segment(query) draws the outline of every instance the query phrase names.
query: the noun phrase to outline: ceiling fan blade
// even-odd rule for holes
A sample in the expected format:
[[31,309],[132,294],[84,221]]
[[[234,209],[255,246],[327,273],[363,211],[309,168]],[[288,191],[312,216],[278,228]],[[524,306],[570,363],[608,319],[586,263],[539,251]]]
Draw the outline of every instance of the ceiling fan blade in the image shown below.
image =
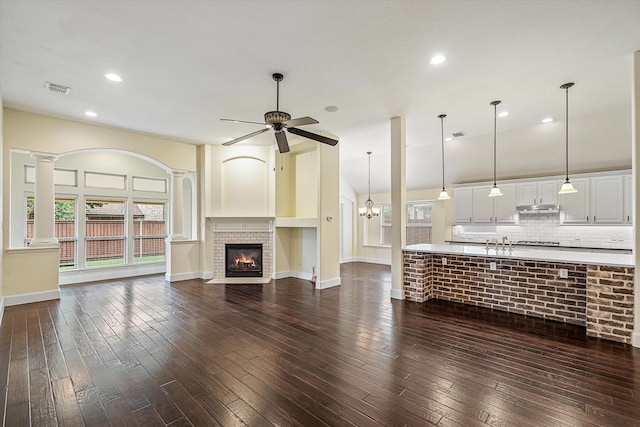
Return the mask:
[[229,121],[237,123],[245,123],[254,124],[265,125],[265,123],[256,122],[250,121],[245,121],[241,120],[231,119],[222,118],[221,121]]
[[259,130],[240,137],[224,143],[221,145],[225,146],[228,146],[260,134],[265,132],[269,130],[269,128],[265,128],[260,130]]
[[294,127],[290,127],[286,129],[292,133],[301,136],[329,145],[334,146],[338,144],[338,140],[330,138],[320,135],[303,130]]
[[281,154],[289,152],[290,150],[287,140],[286,135],[284,131],[276,131],[275,134],[276,140],[278,145],[279,151]]
[[314,124],[320,123],[316,120],[312,118],[308,117],[299,117],[301,118],[297,118],[286,121],[283,123],[287,126],[298,126]]

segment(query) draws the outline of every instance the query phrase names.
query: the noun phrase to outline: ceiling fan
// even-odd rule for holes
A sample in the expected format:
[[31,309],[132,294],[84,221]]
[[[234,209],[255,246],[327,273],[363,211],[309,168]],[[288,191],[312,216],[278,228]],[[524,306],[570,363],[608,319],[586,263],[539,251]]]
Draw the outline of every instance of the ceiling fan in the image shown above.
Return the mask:
[[228,146],[263,133],[270,129],[274,130],[276,140],[280,153],[285,153],[290,151],[289,146],[285,132],[285,129],[291,133],[333,146],[337,144],[338,140],[300,129],[294,126],[300,126],[320,123],[316,120],[309,117],[303,117],[292,119],[288,113],[279,110],[279,84],[284,78],[283,74],[279,73],[273,73],[272,78],[277,82],[277,97],[276,110],[267,112],[264,115],[265,122],[263,123],[230,119],[220,119],[223,121],[230,121],[240,123],[247,123],[263,125],[265,128],[234,139],[221,145]]

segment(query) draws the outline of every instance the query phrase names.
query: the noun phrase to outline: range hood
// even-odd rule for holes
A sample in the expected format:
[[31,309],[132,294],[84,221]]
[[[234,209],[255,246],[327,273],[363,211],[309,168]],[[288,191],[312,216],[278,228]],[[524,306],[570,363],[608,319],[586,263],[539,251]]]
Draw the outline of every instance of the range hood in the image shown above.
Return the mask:
[[552,214],[559,213],[559,204],[541,204],[539,205],[521,205],[516,207],[519,214]]

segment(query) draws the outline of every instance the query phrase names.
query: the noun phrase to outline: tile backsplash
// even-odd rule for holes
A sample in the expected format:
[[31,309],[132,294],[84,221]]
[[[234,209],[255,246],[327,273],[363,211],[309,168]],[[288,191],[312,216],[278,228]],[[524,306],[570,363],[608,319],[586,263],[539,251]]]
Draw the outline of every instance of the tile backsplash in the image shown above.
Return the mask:
[[539,214],[537,215],[521,215],[517,225],[455,225],[452,230],[452,240],[484,243],[488,239],[500,239],[506,235],[510,241],[515,242],[519,240],[558,242],[562,246],[614,249],[632,249],[633,227],[616,225],[560,225],[560,214]]

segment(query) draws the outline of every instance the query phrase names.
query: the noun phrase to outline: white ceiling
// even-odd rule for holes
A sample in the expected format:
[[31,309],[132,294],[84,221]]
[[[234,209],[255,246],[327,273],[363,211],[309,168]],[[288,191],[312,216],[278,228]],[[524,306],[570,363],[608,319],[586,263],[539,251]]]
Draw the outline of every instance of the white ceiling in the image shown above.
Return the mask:
[[[575,80],[576,86],[571,91],[571,117],[589,119],[614,111],[630,112],[632,53],[640,48],[640,1],[244,1],[4,1],[0,1],[0,89],[6,107],[155,134],[195,144],[218,144],[258,129],[255,125],[221,122],[220,117],[262,122],[264,112],[275,109],[275,84],[270,74],[282,71],[280,106],[294,117],[311,116],[321,123],[304,128],[314,132],[325,131],[340,137],[341,172],[359,194],[367,191],[366,151],[372,151],[376,176],[372,181],[372,192],[389,189],[389,118],[400,114],[406,118],[409,188],[438,187],[441,181],[439,113],[446,113],[445,133],[463,130],[469,139],[493,134],[493,110],[488,103],[496,98],[503,101],[499,108],[510,111],[509,117],[499,120],[499,132],[506,134],[537,125],[545,115],[564,119],[564,93],[559,84]],[[461,149],[462,139],[447,146],[447,180],[454,183],[485,172],[464,172],[493,157],[477,158],[474,150]],[[44,89],[45,80],[73,88],[68,96],[53,95]],[[622,163],[615,156],[630,156],[630,141],[612,141],[625,146],[608,161]],[[506,162],[529,155],[515,146],[505,152]],[[273,144],[271,132],[239,144]],[[449,60],[437,67],[428,64],[434,53],[444,53]],[[104,79],[105,72],[118,72],[125,81],[117,84]],[[562,169],[564,158],[557,158],[550,170]],[[99,113],[93,120],[83,115],[87,109]],[[339,112],[325,112],[328,105],[339,106]],[[483,167],[491,174],[491,164]]]

